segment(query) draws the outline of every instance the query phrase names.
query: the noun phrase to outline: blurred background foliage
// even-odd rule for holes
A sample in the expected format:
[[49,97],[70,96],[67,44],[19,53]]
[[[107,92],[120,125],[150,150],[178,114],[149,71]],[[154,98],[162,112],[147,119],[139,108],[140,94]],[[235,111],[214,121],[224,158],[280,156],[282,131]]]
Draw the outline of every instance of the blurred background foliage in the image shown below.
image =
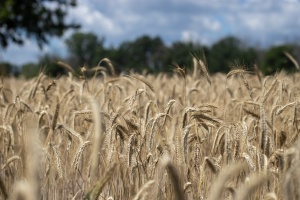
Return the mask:
[[27,63],[19,67],[14,66],[8,63],[0,63],[1,68],[0,73],[1,76],[15,75],[21,75],[26,78],[30,78],[35,76],[43,70],[47,75],[55,77],[60,75],[67,74],[66,70],[57,64],[58,61],[62,61],[68,64],[79,74],[82,67],[89,69],[98,66],[100,60],[104,58],[109,58],[116,69],[117,73],[126,72],[133,70],[140,73],[146,70],[148,73],[172,72],[175,64],[190,71],[193,65],[192,60],[193,56],[204,60],[205,59],[209,70],[211,74],[219,72],[226,73],[230,71],[230,66],[234,63],[238,63],[243,67],[251,71],[255,63],[259,67],[263,74],[268,75],[283,70],[290,72],[294,72],[297,70],[293,62],[287,57],[286,53],[292,56],[296,59],[299,59],[300,46],[288,44],[270,47],[266,49],[262,49],[249,46],[244,42],[232,36],[224,38],[218,41],[210,47],[197,43],[177,41],[168,46],[164,44],[161,38],[144,35],[132,41],[125,41],[117,47],[104,47],[105,38],[98,38],[96,34],[90,33],[76,32],[64,41],[68,49],[68,56],[64,58],[54,54],[48,54],[41,57],[37,63]]
[[[200,43],[190,42],[176,41],[168,45],[158,36],[143,35],[131,41],[125,41],[116,47],[109,47],[105,46],[105,37],[99,38],[96,34],[89,32],[82,32],[76,31],[65,40],[65,44],[68,50],[68,57],[62,57],[56,54],[48,54],[40,57],[38,63],[27,63],[22,66],[15,66],[10,63],[5,62],[0,64],[0,76],[22,76],[26,78],[30,78],[35,76],[42,71],[51,76],[56,77],[67,73],[66,70],[57,64],[58,61],[62,61],[68,64],[73,68],[75,72],[80,73],[81,68],[90,69],[97,66],[102,58],[109,58],[115,67],[117,73],[132,71],[141,72],[146,71],[150,73],[171,72],[176,64],[190,71],[193,65],[192,60],[193,56],[205,61],[211,74],[219,72],[226,73],[230,70],[231,63],[238,63],[244,68],[248,70],[252,70],[255,63],[266,76],[281,70],[292,72],[296,71],[295,65],[289,57],[293,57],[299,62],[300,49],[299,45],[293,44],[284,44],[267,48],[261,48],[253,46],[249,46],[247,42],[233,36],[229,36],[221,39],[210,46],[206,46]],[[77,6],[77,0],[55,0],[51,1],[45,0],[30,0],[20,2],[16,0],[5,0],[0,2],[0,47],[5,48],[12,43],[22,44],[25,38],[29,38],[35,40],[40,47],[48,43],[49,39],[54,36],[58,37],[62,36],[65,31],[79,28],[78,24],[71,22],[66,22],[65,18],[68,13],[68,9]]]

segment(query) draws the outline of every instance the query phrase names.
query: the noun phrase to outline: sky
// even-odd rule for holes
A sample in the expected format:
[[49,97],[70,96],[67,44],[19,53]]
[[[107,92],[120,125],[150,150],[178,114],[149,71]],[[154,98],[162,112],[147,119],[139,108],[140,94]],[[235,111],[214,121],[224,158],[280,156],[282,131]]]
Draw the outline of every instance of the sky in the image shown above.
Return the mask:
[[[82,25],[81,31],[88,32],[92,32],[101,38],[104,37],[106,46],[117,46],[124,41],[131,41],[142,35],[160,36],[167,46],[176,41],[191,41],[210,46],[222,38],[230,35],[235,36],[251,44],[263,47],[280,44],[291,41],[300,42],[300,0],[109,0],[78,0],[78,6],[70,10],[67,20],[76,22]],[[21,65],[27,62],[36,62],[40,56],[46,53],[54,53],[63,57],[68,55],[64,40],[72,34],[72,31],[67,31],[65,35],[61,38],[50,38],[50,43],[41,50],[35,41],[27,40],[23,46],[11,44],[6,50],[0,49],[0,61],[7,61],[17,65]]]

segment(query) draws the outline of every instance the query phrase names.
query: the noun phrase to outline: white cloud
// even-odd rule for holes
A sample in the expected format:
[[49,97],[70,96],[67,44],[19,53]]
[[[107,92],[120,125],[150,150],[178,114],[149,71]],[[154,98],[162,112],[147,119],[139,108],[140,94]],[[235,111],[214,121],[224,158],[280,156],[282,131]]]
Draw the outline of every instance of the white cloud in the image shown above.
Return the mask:
[[298,15],[300,7],[300,3],[295,3],[284,1],[276,1],[276,3],[270,1],[266,1],[265,3],[253,1],[252,0],[244,10],[237,12],[235,16],[231,15],[225,15],[232,27],[232,34],[239,36],[246,36],[264,44],[271,44],[280,40],[286,40],[294,38],[299,36],[300,21]]
[[98,10],[91,4],[90,5],[88,1],[79,1],[79,6],[70,12],[70,18],[71,18],[78,22],[82,25],[83,30],[95,32],[95,33],[99,32],[107,34],[117,34],[121,32],[120,27],[116,26],[116,22],[111,19],[110,18],[110,17],[105,15]]
[[195,28],[201,28],[205,30],[206,31],[213,31],[211,32],[221,31],[219,30],[223,27],[222,26],[218,20],[212,18],[212,16],[198,15],[197,15],[190,17],[192,18],[191,25],[194,25]]
[[181,36],[182,40],[186,42],[196,42],[197,38],[198,38],[198,34],[196,32],[187,30],[183,30],[185,31],[182,31]]

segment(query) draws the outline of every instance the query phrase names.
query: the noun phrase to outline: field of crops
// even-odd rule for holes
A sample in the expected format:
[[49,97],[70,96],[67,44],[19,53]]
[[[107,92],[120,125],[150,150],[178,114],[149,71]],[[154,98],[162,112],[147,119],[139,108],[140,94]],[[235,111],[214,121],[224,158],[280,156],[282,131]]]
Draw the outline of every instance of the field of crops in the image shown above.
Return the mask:
[[194,60],[194,70],[188,73],[178,67],[173,74],[141,75],[130,73],[128,75],[110,76],[112,70],[97,67],[101,75],[85,79],[83,69],[80,77],[70,74],[54,80],[42,74],[32,80],[10,79],[1,79],[0,86],[0,176],[1,199],[135,199],[207,199],[211,200],[228,199],[240,200],[247,199],[300,199],[300,148],[298,142],[300,111],[299,99],[300,93],[300,73],[289,75],[281,73],[266,78],[257,71],[251,74],[241,69],[234,69],[227,74],[216,74],[210,77],[202,62]]

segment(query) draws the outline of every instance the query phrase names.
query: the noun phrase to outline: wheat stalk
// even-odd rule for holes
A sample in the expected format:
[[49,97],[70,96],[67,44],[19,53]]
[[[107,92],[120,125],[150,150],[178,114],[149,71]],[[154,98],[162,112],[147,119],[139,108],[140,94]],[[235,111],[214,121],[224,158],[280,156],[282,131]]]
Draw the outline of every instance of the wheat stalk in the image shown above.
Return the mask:
[[284,54],[292,61],[295,66],[297,70],[300,70],[299,64],[298,63],[296,59],[289,53],[285,51]]
[[104,175],[102,179],[95,183],[91,188],[91,189],[86,192],[83,199],[86,200],[97,200],[106,183],[111,179],[115,170],[116,166],[116,164],[115,164],[110,167]]
[[242,163],[239,163],[232,165],[225,168],[220,172],[220,174],[215,182],[212,184],[209,197],[208,200],[217,200],[221,198],[222,192],[223,192],[225,183],[227,182],[229,178],[236,175],[241,172],[245,169],[245,165],[241,164]]
[[102,62],[106,62],[108,65],[110,69],[111,73],[113,77],[116,76],[115,69],[110,59],[106,58],[101,59],[98,64],[99,67]]
[[6,187],[4,181],[3,182],[1,175],[0,178],[0,189],[2,194],[4,198],[4,199],[8,199],[8,195]]
[[53,132],[56,127],[57,122],[60,108],[60,103],[58,102],[56,106],[55,112],[53,118],[52,123],[52,127],[51,125]]
[[146,191],[156,182],[153,180],[149,180],[148,182],[143,185],[133,199],[134,200],[145,199],[148,194]]
[[164,161],[164,166],[168,171],[170,175],[171,180],[174,190],[174,191],[176,195],[176,199],[179,200],[183,200],[185,199],[183,191],[183,187],[182,189],[180,182],[180,178],[176,168],[172,163],[169,158],[166,158]]
[[245,185],[236,192],[236,196],[235,199],[238,200],[243,200],[245,199],[255,192],[256,188],[257,189],[269,179],[269,176],[266,174],[257,174],[257,175],[253,177],[249,180],[248,184]]
[[154,92],[154,88],[151,83],[142,76],[138,75],[139,74],[135,74],[131,73],[129,77],[131,77],[137,80],[142,82],[143,83],[148,86],[151,91]]

